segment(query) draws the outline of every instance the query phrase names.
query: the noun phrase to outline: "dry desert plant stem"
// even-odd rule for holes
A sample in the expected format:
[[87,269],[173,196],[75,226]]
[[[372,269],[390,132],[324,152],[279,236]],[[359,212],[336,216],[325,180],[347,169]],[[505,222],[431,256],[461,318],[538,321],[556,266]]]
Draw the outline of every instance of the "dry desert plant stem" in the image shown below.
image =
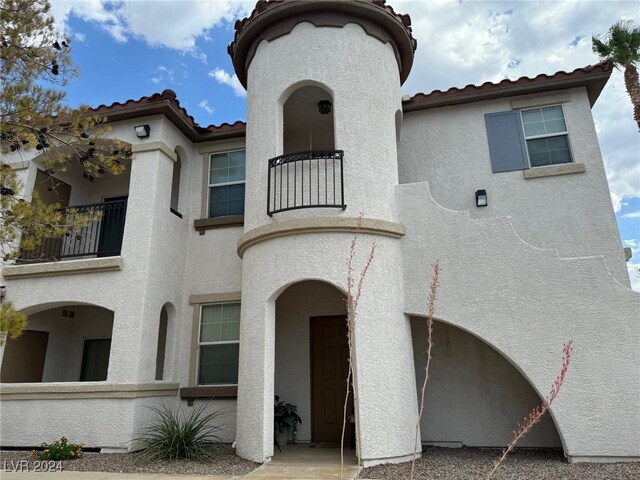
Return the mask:
[[[354,376],[353,365],[353,357],[355,345],[355,329],[357,314],[357,310],[362,291],[364,280],[375,255],[376,247],[376,242],[372,243],[370,252],[361,271],[357,285],[355,284],[354,271],[354,261],[358,239],[361,233],[364,218],[362,213],[360,213],[352,241],[351,240],[349,256],[347,263],[347,294],[345,299],[347,312],[347,320],[348,364],[348,371],[346,383],[346,392],[343,410],[343,417],[340,447],[340,460],[341,464],[340,475],[340,479],[342,480],[344,471],[344,440],[347,421],[347,413],[348,403],[351,381]],[[355,388],[354,390],[354,406],[356,402]],[[359,474],[359,469],[355,477],[358,478]],[[357,436],[355,441],[358,442]]]
[[504,461],[508,455],[520,439],[525,436],[547,411],[558,394],[561,387],[565,379],[573,349],[573,340],[569,340],[564,346],[563,351],[563,360],[561,372],[554,381],[550,392],[540,405],[534,408],[523,420],[522,424],[518,423],[518,429],[513,432],[513,438],[494,465],[493,469],[489,473],[486,478],[487,480],[491,479],[498,468]]
[[415,430],[414,450],[411,467],[410,478],[412,480],[414,478],[415,464],[419,439],[419,428],[424,409],[426,388],[429,375],[430,362],[432,357],[432,339],[433,321],[437,291],[439,286],[440,266],[438,260],[433,265],[433,275],[429,291],[428,302],[427,329],[427,341],[426,356],[425,375],[421,391],[421,400]]

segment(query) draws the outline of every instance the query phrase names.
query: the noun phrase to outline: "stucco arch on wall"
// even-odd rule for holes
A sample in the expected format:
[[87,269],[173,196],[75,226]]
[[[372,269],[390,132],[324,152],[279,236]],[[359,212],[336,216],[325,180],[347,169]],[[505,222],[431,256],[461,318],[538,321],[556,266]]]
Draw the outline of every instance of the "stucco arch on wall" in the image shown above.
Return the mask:
[[267,299],[267,304],[275,304],[275,302],[282,293],[290,287],[296,284],[304,282],[313,281],[324,283],[329,285],[333,287],[340,292],[346,296],[346,291],[343,286],[339,285],[332,281],[324,278],[316,277],[301,277],[301,278],[289,281],[283,285],[274,289],[269,295]]
[[279,155],[285,153],[286,146],[285,143],[285,106],[291,98],[293,94],[303,89],[311,87],[319,89],[326,93],[332,105],[330,113],[333,131],[333,148],[335,148],[336,141],[335,126],[335,103],[333,90],[324,83],[311,79],[307,79],[299,81],[295,81],[289,85],[285,86],[277,101],[276,115],[277,115],[276,127],[277,131],[277,146]]
[[278,99],[278,103],[281,109],[292,94],[298,90],[305,87],[316,87],[321,89],[327,92],[330,96],[332,101],[334,100],[334,91],[329,86],[322,82],[311,79],[304,79],[306,80],[296,81],[286,86]]
[[[176,164],[174,165],[174,169],[177,168],[179,169],[177,173],[178,179],[176,186],[178,190],[177,195],[177,211],[183,214],[187,203],[186,197],[187,198],[189,171],[189,163],[187,151],[183,146],[177,145],[174,150],[177,156]],[[172,176],[172,195],[173,193],[173,187],[175,172]],[[172,202],[173,204],[173,197]]]
[[[474,337],[484,344],[488,346],[496,352],[510,364],[522,377],[531,387],[539,397],[541,403],[543,398],[547,396],[548,392],[542,392],[530,378],[525,371],[515,360],[505,353],[504,349],[500,348],[500,345],[484,337],[471,329],[467,328],[459,323],[454,322],[449,319],[434,318],[434,321],[442,323],[460,330]],[[567,453],[565,438],[561,420],[554,415],[553,404],[548,411],[562,444],[563,450]],[[522,412],[522,417],[513,419],[514,429],[518,423],[522,418],[530,412]],[[426,319],[426,315],[410,314],[410,317]],[[556,376],[549,378],[549,388]]]
[[399,144],[401,138],[401,134],[403,119],[403,114],[402,109],[398,109],[395,114],[395,121],[396,139],[396,143]]
[[56,308],[71,306],[86,306],[100,308],[114,313],[114,310],[95,303],[92,303],[80,301],[58,301],[56,302],[50,302],[42,303],[26,307],[20,309],[21,312],[28,316],[48,310]]

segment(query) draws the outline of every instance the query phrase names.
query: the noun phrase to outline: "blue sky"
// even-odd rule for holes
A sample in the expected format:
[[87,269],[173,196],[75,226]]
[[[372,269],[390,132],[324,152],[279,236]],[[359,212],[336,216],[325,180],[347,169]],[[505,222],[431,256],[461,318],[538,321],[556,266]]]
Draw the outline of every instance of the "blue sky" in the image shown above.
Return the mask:
[[[74,106],[84,103],[94,106],[135,99],[170,88],[175,91],[180,102],[200,125],[207,125],[246,119],[245,95],[235,76],[226,47],[233,37],[235,19],[245,16],[254,6],[255,1],[235,0],[196,1],[184,0],[146,0],[109,2],[98,0],[51,0],[56,24],[72,38],[72,57],[82,73],[68,85],[68,103]],[[591,51],[591,35],[606,32],[611,24],[622,18],[638,18],[638,3],[619,1],[514,1],[508,2],[445,0],[388,0],[398,12],[410,14],[418,48],[412,72],[403,88],[403,93],[410,94],[467,85],[573,69],[595,63],[599,60]],[[640,267],[640,137],[632,117],[632,109],[624,88],[622,73],[616,71],[593,109],[594,117],[623,245],[632,248],[634,257],[628,264],[633,287],[640,292],[640,275],[633,270]]]

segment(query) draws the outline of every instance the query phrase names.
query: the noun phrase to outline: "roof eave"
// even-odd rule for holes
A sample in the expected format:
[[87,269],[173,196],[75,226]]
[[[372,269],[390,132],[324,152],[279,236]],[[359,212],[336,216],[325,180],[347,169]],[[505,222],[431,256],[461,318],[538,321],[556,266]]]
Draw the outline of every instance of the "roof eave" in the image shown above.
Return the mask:
[[458,105],[480,101],[548,91],[581,87],[586,88],[591,108],[593,106],[604,88],[611,74],[611,70],[596,74],[591,73],[585,76],[557,79],[552,78],[523,84],[493,85],[489,88],[484,89],[480,87],[474,91],[468,92],[444,93],[428,98],[414,98],[403,101],[403,111],[407,112],[438,107]]
[[195,127],[190,120],[186,119],[181,111],[171,100],[167,99],[151,103],[132,105],[120,105],[115,108],[111,107],[93,110],[92,113],[104,118],[109,122],[123,121],[147,116],[158,115],[163,115],[168,119],[190,140],[195,143],[199,143],[214,140],[242,137],[246,135],[246,126],[243,121],[241,125],[231,125],[217,129]]

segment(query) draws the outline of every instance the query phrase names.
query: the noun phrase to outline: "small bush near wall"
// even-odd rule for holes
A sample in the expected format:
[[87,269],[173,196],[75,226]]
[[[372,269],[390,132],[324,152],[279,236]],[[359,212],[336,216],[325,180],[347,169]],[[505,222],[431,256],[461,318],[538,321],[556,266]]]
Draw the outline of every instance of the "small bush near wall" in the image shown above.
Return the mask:
[[140,459],[144,461],[154,461],[163,459],[174,460],[185,458],[191,460],[205,460],[211,455],[214,444],[222,442],[219,435],[222,431],[220,420],[224,411],[205,412],[206,403],[193,408],[189,415],[185,414],[182,408],[173,410],[165,405],[158,407],[150,407],[155,416],[150,426],[146,428],[138,439],[134,440],[134,449],[141,449]]
[[73,460],[82,457],[82,449],[83,445],[73,444],[69,444],[67,438],[63,436],[60,440],[55,441],[54,443],[48,444],[46,442],[41,444],[42,451],[33,450],[32,454],[41,460]]

